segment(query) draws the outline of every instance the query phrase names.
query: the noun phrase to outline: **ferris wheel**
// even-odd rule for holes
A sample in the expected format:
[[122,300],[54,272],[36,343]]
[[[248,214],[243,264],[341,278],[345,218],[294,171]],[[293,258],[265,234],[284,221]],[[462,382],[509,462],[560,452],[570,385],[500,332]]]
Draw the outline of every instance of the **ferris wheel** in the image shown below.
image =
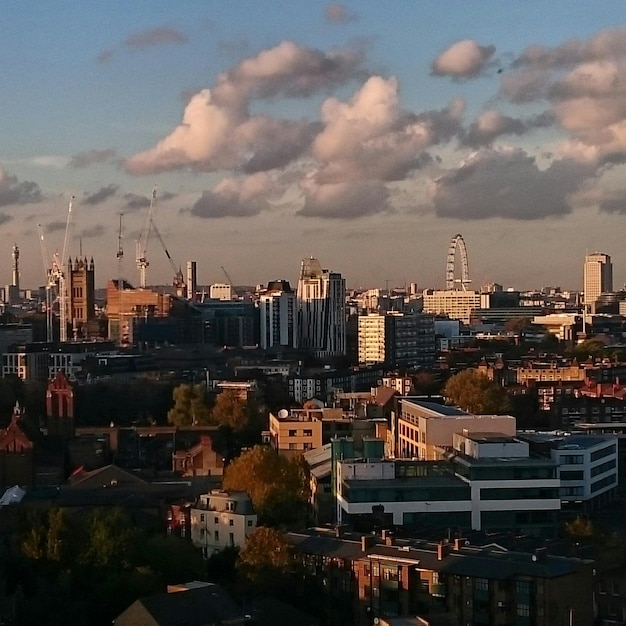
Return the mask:
[[[455,290],[455,284],[460,283],[462,290],[467,290],[467,286],[471,281],[469,277],[469,269],[466,245],[461,234],[456,234],[452,239],[449,245],[446,266],[446,290]],[[455,279],[455,259],[457,250],[459,251],[461,259],[461,279]]]

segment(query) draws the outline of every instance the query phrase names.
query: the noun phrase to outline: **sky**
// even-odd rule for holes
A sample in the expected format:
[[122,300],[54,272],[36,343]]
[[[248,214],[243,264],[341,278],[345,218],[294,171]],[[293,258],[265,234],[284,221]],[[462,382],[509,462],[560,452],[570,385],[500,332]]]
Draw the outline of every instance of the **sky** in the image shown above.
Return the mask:
[[[137,285],[136,240],[144,242],[150,201],[156,187],[152,216],[164,243],[152,234],[145,248],[149,284],[171,283],[174,268],[196,260],[199,284],[225,281],[224,268],[234,283],[253,285],[281,278],[296,283],[302,257],[316,256],[324,267],[343,274],[349,288],[399,286],[414,282],[423,288],[443,288],[449,243],[459,233],[466,243],[473,287],[495,282],[521,290],[551,285],[580,290],[585,253],[599,250],[613,257],[615,289],[626,283],[626,256],[623,239],[626,218],[626,2],[614,0],[600,2],[460,0],[332,3],[309,1],[113,0],[70,3],[59,0],[5,0],[0,36],[0,285],[11,282],[11,246],[20,247],[21,287],[41,286],[54,251],[62,252],[70,201],[74,195],[66,255],[94,257],[98,287],[120,274]],[[121,213],[123,262],[116,261]],[[43,256],[38,224],[44,234]]]

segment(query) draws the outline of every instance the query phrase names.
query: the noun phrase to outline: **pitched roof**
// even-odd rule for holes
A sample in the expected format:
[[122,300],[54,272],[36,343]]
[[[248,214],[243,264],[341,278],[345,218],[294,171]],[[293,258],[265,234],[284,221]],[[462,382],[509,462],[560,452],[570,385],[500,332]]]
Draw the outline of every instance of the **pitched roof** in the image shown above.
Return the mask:
[[139,599],[118,616],[114,622],[115,626],[207,626],[223,624],[234,624],[243,623],[246,619],[244,613],[225,590],[218,585],[210,584],[206,586],[170,593],[162,593]]

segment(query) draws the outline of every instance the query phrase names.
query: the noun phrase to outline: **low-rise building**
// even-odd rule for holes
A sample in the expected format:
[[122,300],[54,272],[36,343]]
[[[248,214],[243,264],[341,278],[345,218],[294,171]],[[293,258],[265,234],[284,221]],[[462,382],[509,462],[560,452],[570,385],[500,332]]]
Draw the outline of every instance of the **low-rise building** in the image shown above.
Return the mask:
[[415,458],[425,460],[432,460],[438,457],[437,446],[453,446],[453,437],[455,433],[468,432],[495,432],[513,436],[516,431],[516,419],[511,415],[474,415],[457,408],[407,397],[398,399],[398,408],[392,419],[392,428],[396,444],[395,456],[399,458]]
[[551,458],[557,465],[557,474],[561,482],[559,493],[564,509],[577,512],[590,513],[602,507],[616,497],[618,485],[618,441],[616,436],[574,434],[558,435],[547,433],[519,433],[519,437],[530,444],[531,450]]
[[472,547],[463,539],[437,544],[421,541],[396,539],[385,533],[383,541],[373,536],[337,535],[310,530],[305,533],[287,533],[285,537],[304,566],[305,575],[312,584],[323,582],[325,591],[331,596],[327,604],[336,612],[333,623],[348,623],[364,626],[387,620],[391,623],[407,623],[395,619],[413,617],[417,625],[488,624],[492,626],[542,626],[591,625],[594,619],[593,580],[595,562],[576,558],[551,556],[540,550],[530,553],[512,552],[492,545]]
[[204,556],[209,558],[213,553],[228,547],[235,547],[242,546],[257,524],[257,516],[254,512],[250,498],[246,492],[229,492],[216,489],[207,494],[203,494],[191,509],[191,540],[194,545],[202,550]]

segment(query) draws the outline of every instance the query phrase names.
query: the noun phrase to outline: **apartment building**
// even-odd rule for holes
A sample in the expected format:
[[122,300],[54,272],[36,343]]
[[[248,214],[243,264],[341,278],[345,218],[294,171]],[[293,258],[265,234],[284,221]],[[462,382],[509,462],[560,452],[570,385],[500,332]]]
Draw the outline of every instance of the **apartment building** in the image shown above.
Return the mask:
[[191,539],[194,546],[200,548],[206,558],[227,547],[235,547],[242,546],[257,524],[257,516],[254,512],[251,501],[247,493],[241,492],[230,492],[216,489],[207,494],[203,494],[191,509],[190,514]]
[[401,618],[412,618],[410,623],[427,625],[554,626],[589,626],[594,620],[593,584],[594,580],[594,561],[576,558],[551,556],[540,549],[532,553],[513,552],[494,546],[470,546],[464,538],[437,544],[424,541],[396,539],[390,534],[382,533],[383,537],[341,534],[340,529],[334,534],[317,530],[285,535],[303,566],[304,575],[314,584],[323,582],[330,599],[333,623],[350,623],[360,626],[388,623],[406,623]]

